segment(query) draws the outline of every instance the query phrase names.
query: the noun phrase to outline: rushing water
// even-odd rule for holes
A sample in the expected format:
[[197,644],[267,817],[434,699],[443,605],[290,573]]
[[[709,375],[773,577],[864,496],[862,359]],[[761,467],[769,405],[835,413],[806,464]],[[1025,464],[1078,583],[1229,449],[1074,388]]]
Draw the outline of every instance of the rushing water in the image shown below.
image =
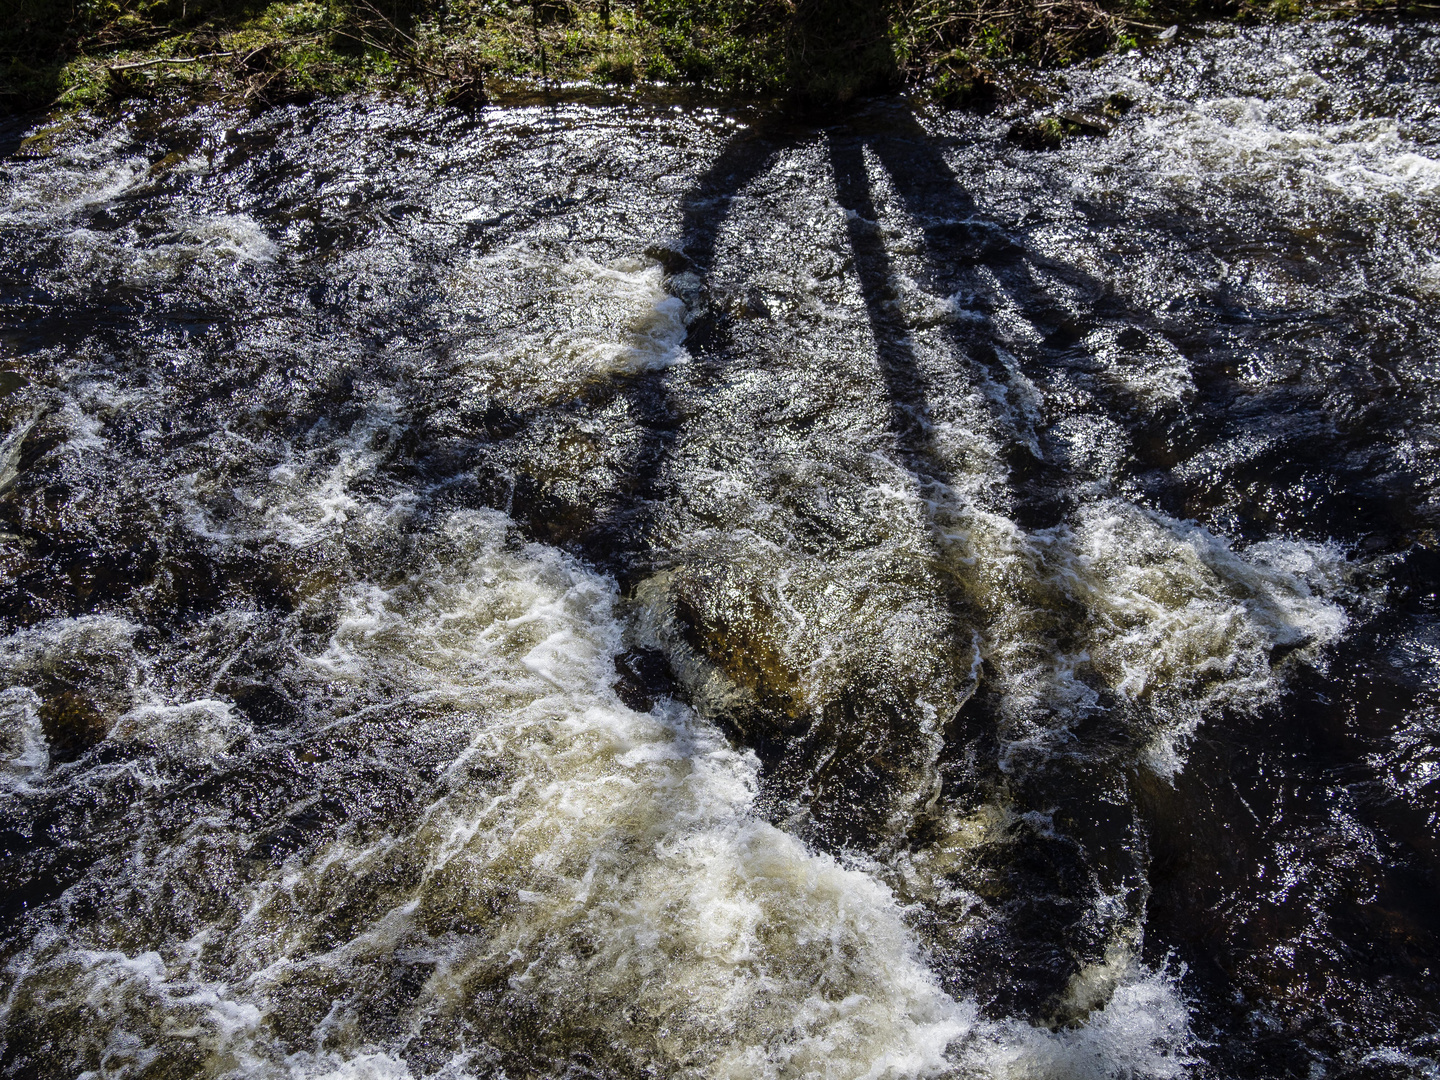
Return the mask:
[[46,134],[0,160],[0,626],[1,1074],[14,1077],[1009,1077],[1413,1077],[1440,1073],[1440,336],[1440,35],[1426,25],[1328,25],[1219,33],[1069,73],[1062,108],[1134,100],[1111,134],[1040,154],[1005,141],[1012,115],[926,117],[883,101],[825,129],[655,106],[494,108],[474,116],[372,100],[82,121]]

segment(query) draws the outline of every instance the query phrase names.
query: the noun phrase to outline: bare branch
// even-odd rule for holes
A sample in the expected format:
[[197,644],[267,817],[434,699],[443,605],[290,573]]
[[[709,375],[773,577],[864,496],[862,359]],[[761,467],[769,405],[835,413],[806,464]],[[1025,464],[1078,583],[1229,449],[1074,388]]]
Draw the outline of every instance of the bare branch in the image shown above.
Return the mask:
[[237,56],[238,52],[231,51],[203,54],[191,57],[169,58],[157,58],[109,66],[108,71],[115,72],[139,69],[162,65],[181,65],[198,63],[210,60]]

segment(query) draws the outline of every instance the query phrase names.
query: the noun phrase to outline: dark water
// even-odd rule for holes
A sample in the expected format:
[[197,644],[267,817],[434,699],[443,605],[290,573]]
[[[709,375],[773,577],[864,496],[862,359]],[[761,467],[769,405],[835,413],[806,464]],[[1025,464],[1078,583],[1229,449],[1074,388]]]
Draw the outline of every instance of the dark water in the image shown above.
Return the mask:
[[1134,100],[1111,134],[1037,154],[1005,140],[1013,115],[927,117],[888,101],[824,129],[669,107],[494,108],[475,117],[378,100],[79,121],[0,159],[0,618],[2,1075],[21,1077],[1180,1077],[1422,1077],[1440,1074],[1440,539],[1440,38],[1431,27],[1334,24],[1221,32],[1068,73],[1061,108],[1096,109],[1114,93]]

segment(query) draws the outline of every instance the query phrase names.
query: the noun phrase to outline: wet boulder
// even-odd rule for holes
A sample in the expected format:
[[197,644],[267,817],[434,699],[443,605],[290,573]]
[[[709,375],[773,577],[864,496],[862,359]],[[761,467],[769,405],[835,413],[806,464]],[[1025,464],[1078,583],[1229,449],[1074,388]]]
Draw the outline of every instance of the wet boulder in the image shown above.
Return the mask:
[[95,616],[58,620],[8,638],[0,654],[8,670],[8,687],[15,693],[33,693],[38,700],[37,716],[51,762],[60,763],[76,760],[104,740],[115,720],[133,706],[138,679],[138,659],[133,646],[133,627],[121,620]]
[[994,106],[1001,91],[993,72],[972,62],[961,52],[948,57],[943,62],[931,88],[932,94],[939,103],[949,108],[983,111]]
[[657,575],[641,586],[639,599],[650,609],[653,631],[691,702],[761,758],[762,800],[770,815],[823,848],[875,849],[904,836],[935,789],[935,765],[944,726],[974,687],[975,654],[970,633],[958,633],[939,583],[913,564],[835,563],[759,546],[706,551],[682,572]]
[[1112,132],[1112,125],[1100,116],[1080,111],[1063,111],[1056,114],[1064,130],[1066,135],[1079,135],[1091,137],[1104,137]]
[[1077,136],[1090,137],[1106,137],[1113,129],[1113,125],[1102,116],[1086,112],[1068,110],[1016,122],[1007,133],[1007,140],[1027,150],[1044,151],[1059,149],[1066,139]]

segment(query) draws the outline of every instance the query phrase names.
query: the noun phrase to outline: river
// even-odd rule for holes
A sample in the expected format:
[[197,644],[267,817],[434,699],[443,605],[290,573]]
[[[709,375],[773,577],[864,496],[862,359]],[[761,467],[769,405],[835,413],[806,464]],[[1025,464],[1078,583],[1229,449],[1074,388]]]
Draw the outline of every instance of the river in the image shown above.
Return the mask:
[[562,103],[460,112],[373,98],[255,110],[149,104],[48,129],[0,127],[0,1069],[5,1077],[572,1078],[1395,1078],[1440,1076],[1440,34],[1431,23],[1337,22],[1203,30],[1064,73],[1058,109],[1105,115],[1113,130],[1042,153],[1007,139],[1011,112],[935,114],[883,99],[821,127],[720,108]]

